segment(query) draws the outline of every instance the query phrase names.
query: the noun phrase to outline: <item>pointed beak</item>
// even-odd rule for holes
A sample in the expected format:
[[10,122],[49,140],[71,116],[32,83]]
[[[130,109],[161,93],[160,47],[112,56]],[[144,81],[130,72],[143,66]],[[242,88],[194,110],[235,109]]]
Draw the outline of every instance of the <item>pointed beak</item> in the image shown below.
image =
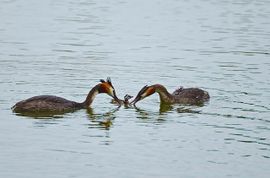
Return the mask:
[[121,101],[117,96],[115,92],[116,91],[113,91],[112,95],[111,95],[116,102],[120,105],[121,105]]
[[116,102],[120,105],[121,105],[121,100],[119,100],[119,99],[115,94],[113,97]]
[[131,104],[135,105],[140,99],[141,101],[141,98],[142,97],[138,96],[129,104]]

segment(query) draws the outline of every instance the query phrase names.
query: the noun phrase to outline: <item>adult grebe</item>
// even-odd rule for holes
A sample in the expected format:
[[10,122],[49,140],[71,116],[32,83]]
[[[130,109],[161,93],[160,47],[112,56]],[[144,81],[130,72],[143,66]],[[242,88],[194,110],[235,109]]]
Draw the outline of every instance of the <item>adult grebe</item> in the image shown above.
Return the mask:
[[18,113],[27,112],[59,112],[66,112],[90,107],[90,106],[97,94],[102,93],[106,93],[110,96],[114,98],[119,104],[121,104],[119,99],[117,97],[113,86],[109,77],[106,82],[105,80],[100,80],[101,83],[98,84],[90,90],[84,102],[80,103],[73,101],[68,100],[60,97],[49,95],[45,95],[35,96],[25,100],[19,102],[15,104],[12,108],[13,111]]
[[161,104],[172,104],[176,103],[194,105],[198,105],[209,100],[210,96],[209,96],[208,92],[198,88],[182,88],[182,87],[176,90],[171,94],[170,94],[164,86],[159,84],[154,84],[156,85],[148,86],[144,86],[139,92],[136,97],[136,98],[130,103],[135,105],[137,102],[155,93],[156,91],[159,95]]

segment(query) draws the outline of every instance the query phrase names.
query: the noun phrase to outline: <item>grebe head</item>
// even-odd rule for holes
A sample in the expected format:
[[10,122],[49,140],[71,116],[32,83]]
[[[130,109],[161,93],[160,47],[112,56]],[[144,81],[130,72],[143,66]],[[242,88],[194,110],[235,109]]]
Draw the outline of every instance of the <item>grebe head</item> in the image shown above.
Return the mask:
[[131,104],[135,104],[134,105],[139,101],[155,93],[156,92],[154,87],[152,86],[147,86],[147,85],[143,87],[139,92],[136,97],[131,103]]
[[124,97],[124,101],[127,101],[133,97],[133,96],[126,94]]
[[110,78],[108,77],[106,81],[102,79],[99,81],[101,82],[98,86],[98,93],[105,93],[112,97],[120,104],[121,101],[118,98],[116,94],[115,90],[113,86]]

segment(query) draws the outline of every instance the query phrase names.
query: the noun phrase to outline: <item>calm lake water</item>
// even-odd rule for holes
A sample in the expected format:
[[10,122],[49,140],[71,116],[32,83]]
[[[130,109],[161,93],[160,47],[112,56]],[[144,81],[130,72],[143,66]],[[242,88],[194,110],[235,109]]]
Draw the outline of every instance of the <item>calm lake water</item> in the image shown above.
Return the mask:
[[[174,177],[212,177],[251,177],[269,178],[270,172],[270,49],[270,1],[241,0],[237,1],[192,0],[180,1],[173,0],[163,1],[159,0],[137,1],[121,0],[117,1],[79,0],[45,0],[41,1],[31,0],[1,0],[0,5],[0,136],[0,178],[25,178],[48,177],[52,178],[117,177],[125,178]],[[10,109],[16,102],[29,97],[42,94],[51,94],[77,101],[83,101],[89,91],[99,80],[111,76],[118,95],[121,99],[126,93],[134,95],[144,86],[159,83],[165,85],[169,91],[174,91],[178,86],[203,88],[210,93],[211,101],[203,107],[191,107],[175,105],[171,108],[160,110],[158,94],[156,94],[138,103],[138,109],[121,107],[118,111],[108,95],[98,95],[91,111],[82,110],[50,118],[36,118],[15,115]],[[99,123],[109,118],[112,126],[107,127]]]

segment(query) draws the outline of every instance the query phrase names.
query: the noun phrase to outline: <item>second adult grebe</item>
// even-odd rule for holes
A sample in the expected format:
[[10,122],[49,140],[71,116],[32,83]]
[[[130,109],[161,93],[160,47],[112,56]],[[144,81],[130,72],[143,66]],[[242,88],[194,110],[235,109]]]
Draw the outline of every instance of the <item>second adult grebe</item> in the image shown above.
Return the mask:
[[136,97],[131,103],[131,104],[135,104],[139,101],[155,93],[156,91],[159,95],[161,104],[171,104],[178,103],[183,104],[198,105],[209,100],[210,97],[207,91],[205,91],[199,88],[182,88],[182,87],[178,89],[171,94],[170,94],[164,86],[159,84],[154,84],[156,85],[148,86],[144,86],[139,92]]

